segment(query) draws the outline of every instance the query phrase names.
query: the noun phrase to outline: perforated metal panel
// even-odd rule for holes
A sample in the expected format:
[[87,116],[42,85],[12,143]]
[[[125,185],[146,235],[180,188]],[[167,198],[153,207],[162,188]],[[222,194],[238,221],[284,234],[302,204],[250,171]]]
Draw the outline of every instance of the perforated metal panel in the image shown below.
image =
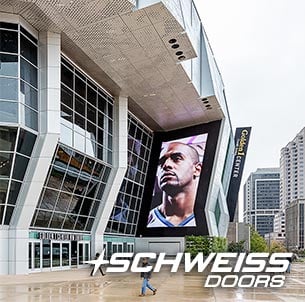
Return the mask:
[[[190,39],[185,31],[180,2],[179,0],[167,0],[139,10],[133,11],[135,1],[119,0],[29,0],[25,1],[9,0],[1,0],[0,5],[1,11],[20,13],[33,27],[40,31],[46,30],[64,33],[62,42],[65,49],[71,49],[72,59],[84,65],[96,66],[92,72],[98,75],[98,66],[121,89],[121,93],[129,96],[141,107],[164,129],[171,129],[222,118],[223,114],[216,99],[211,109],[207,109],[199,99],[199,95],[186,71],[181,65],[176,52],[181,50],[187,61],[197,56]],[[172,37],[177,40],[180,48],[174,49],[169,41]],[[168,115],[178,118],[169,119]],[[90,65],[89,60],[95,63]]]

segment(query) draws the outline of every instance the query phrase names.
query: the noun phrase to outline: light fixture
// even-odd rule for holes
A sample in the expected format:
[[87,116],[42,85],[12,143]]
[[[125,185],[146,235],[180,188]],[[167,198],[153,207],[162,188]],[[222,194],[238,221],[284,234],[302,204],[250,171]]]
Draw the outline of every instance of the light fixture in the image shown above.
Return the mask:
[[178,60],[184,60],[186,58],[183,54],[182,56],[180,56],[179,55]]
[[177,56],[181,56],[183,53],[183,51],[178,51],[175,53]]
[[174,44],[171,46],[174,50],[175,49],[179,48],[179,44]]
[[168,41],[170,44],[173,44],[177,42],[177,40],[173,38]]

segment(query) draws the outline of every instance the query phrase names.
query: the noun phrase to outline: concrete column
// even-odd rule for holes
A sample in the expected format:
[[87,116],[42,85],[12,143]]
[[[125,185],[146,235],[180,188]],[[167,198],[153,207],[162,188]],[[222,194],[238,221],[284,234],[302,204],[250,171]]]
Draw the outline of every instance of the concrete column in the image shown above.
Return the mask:
[[94,255],[96,251],[100,252],[103,247],[103,237],[111,212],[116,201],[117,195],[119,191],[126,172],[127,166],[128,140],[128,97],[120,97],[115,100],[114,107],[114,127],[115,131],[113,149],[113,169],[105,191],[103,199],[105,200],[104,206],[99,208],[95,222],[93,226],[92,247],[91,255]]
[[28,273],[28,248],[29,228],[49,169],[54,152],[60,136],[60,33],[43,32],[39,34],[39,129],[39,133],[35,144],[21,191],[19,195],[9,231],[9,243],[8,247],[9,263],[8,274],[23,274]]

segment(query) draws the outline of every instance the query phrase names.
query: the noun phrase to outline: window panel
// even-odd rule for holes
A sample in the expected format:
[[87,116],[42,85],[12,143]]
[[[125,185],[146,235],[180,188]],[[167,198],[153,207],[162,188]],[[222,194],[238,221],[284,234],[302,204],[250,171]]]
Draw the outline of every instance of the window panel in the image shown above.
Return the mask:
[[98,97],[98,109],[104,113],[105,114],[107,113],[107,109],[106,111],[107,105],[107,100],[104,98],[106,97],[104,97],[99,94]]
[[1,205],[0,203],[0,226],[2,224],[2,220],[4,213],[5,209],[5,205]]
[[[0,101],[0,122],[17,123],[18,121],[18,103],[12,102],[10,102]],[[1,90],[1,86],[0,88]]]
[[77,93],[84,98],[86,97],[86,85],[84,81],[77,76],[74,77],[75,81],[75,87],[74,85],[75,89],[76,93]]
[[[22,183],[15,181],[11,181],[10,190],[8,198],[8,204],[15,205],[18,197],[21,186]],[[1,204],[1,200],[0,202]]]
[[18,129],[12,128],[0,127],[0,151],[14,151],[16,138],[17,130]]
[[56,189],[60,189],[62,185],[63,180],[65,175],[66,170],[55,166],[53,166],[50,176],[46,185],[47,187]]
[[22,34],[20,37],[20,54],[32,63],[37,66],[37,46],[35,45],[25,37]]
[[[8,182],[8,180],[0,179],[0,204],[2,204],[6,203],[6,198],[8,187],[9,180]],[[0,223],[1,225],[1,221]]]
[[17,30],[18,30],[18,24],[9,23],[5,22],[0,22],[0,28],[10,29]]
[[18,57],[17,55],[3,54],[0,53],[0,75],[17,77],[18,75]]
[[4,221],[4,225],[9,225],[10,223],[11,218],[13,213],[14,207],[12,206],[6,206],[6,209]]
[[25,125],[30,128],[35,130],[38,131],[38,112],[33,110],[28,107],[24,106],[25,121]]
[[55,211],[64,212],[64,213],[68,211],[70,202],[71,200],[72,194],[64,193],[66,192],[61,192],[58,199],[55,207]]
[[18,53],[18,33],[13,31],[4,30],[0,30],[0,51],[12,53]]
[[[61,65],[61,81],[70,88],[73,89],[73,79],[74,75],[72,71],[65,66],[63,65]],[[66,88],[62,87],[63,88],[67,90]]]
[[87,86],[87,100],[91,105],[96,106],[97,96],[97,91],[93,89],[89,86]]
[[72,129],[67,127],[62,124],[61,125],[61,130],[60,139],[62,143],[72,146],[73,140],[73,136],[72,138],[73,133]]
[[[0,77],[0,99],[6,100],[10,100],[17,101],[18,99],[18,80],[13,78],[6,78]],[[4,103],[2,104],[0,108],[1,112],[5,105]]]
[[58,212],[54,212],[51,220],[50,225],[49,227],[51,228],[55,228],[60,229],[63,223],[63,221],[65,217],[66,216],[62,213]]
[[38,71],[37,73],[37,68],[35,67],[25,60],[21,58],[20,69],[21,74],[21,78],[36,88],[37,88],[37,77]]
[[0,152],[0,177],[3,178],[8,178],[10,177],[10,173],[12,164],[13,155],[12,153],[8,153]]
[[28,165],[29,159],[29,158],[22,156],[18,154],[17,153],[15,160],[15,162],[13,172],[13,179],[19,180],[22,181],[24,180],[24,176]]
[[35,226],[38,227],[48,227],[49,223],[51,219],[52,212],[51,212],[40,210],[37,215],[36,221],[35,222]]
[[42,201],[40,207],[40,208],[49,210],[53,210],[55,206],[59,193],[59,191],[54,190],[50,189],[46,189],[42,197]]
[[38,94],[37,90],[33,88],[29,85],[23,81],[21,79],[20,84],[21,98],[21,102],[36,110],[38,110]]
[[72,230],[74,229],[74,226],[77,219],[77,216],[75,215],[67,215],[66,217],[63,225],[63,229],[67,229]]
[[66,105],[72,109],[73,107],[73,92],[69,89],[62,85],[61,86],[61,103],[65,104]]

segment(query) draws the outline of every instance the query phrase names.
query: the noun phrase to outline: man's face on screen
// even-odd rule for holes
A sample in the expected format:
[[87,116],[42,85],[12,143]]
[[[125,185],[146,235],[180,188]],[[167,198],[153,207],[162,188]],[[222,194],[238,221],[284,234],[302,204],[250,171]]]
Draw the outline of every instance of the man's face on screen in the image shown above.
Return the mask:
[[161,189],[170,194],[184,191],[194,180],[200,174],[201,166],[198,162],[199,161],[198,154],[193,148],[187,145],[182,143],[177,142],[168,144],[161,152],[159,162],[157,175],[158,177],[158,182]]

